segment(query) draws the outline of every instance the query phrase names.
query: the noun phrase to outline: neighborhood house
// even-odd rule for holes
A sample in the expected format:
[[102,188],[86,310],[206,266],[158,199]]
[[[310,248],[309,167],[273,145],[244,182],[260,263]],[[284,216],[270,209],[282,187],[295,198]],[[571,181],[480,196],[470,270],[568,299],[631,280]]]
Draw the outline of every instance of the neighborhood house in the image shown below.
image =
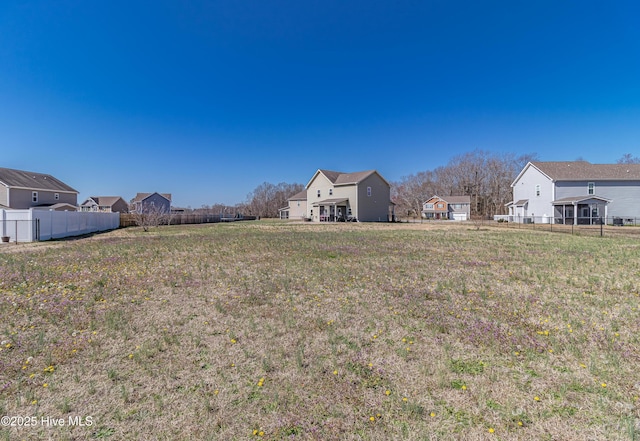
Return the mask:
[[318,169],[306,186],[306,190],[294,196],[288,200],[289,206],[280,209],[280,218],[303,219],[321,222],[354,221],[376,222],[381,221],[385,222],[394,220],[394,205],[390,199],[390,184],[375,170],[347,173]]
[[0,168],[0,208],[11,209],[27,209],[31,208],[61,211],[76,211],[78,191],[56,178],[48,174],[4,168]]
[[513,200],[506,205],[509,211],[509,221],[528,223],[535,222],[569,224],[596,224],[602,221],[611,223],[640,217],[640,164],[592,164],[586,161],[572,161],[568,162],[529,162],[520,173],[511,185],[513,192]]
[[449,196],[445,198],[435,195],[428,200],[424,202],[423,207],[422,216],[427,219],[446,220],[459,220],[464,221],[470,219],[470,207],[471,201],[470,196]]
[[159,214],[169,214],[171,211],[171,194],[162,194],[156,192],[152,193],[138,193],[131,202],[132,207],[131,212],[140,214],[152,212]]
[[92,196],[83,202],[80,206],[81,211],[86,212],[104,212],[113,213],[117,212],[122,213],[128,213],[128,204],[122,197],[114,196]]

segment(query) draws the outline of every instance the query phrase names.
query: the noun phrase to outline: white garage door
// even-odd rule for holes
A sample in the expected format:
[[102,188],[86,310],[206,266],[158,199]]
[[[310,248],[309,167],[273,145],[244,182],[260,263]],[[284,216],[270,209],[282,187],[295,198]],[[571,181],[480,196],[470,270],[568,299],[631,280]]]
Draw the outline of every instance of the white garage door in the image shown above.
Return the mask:
[[466,213],[453,213],[453,220],[464,221],[468,220],[467,219],[467,217]]

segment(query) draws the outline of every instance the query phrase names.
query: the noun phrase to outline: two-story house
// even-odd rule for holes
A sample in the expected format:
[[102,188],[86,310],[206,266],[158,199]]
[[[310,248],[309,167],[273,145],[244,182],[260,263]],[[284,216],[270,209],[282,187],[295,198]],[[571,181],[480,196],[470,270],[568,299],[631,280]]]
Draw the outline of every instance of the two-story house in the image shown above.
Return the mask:
[[596,224],[602,220],[610,222],[613,217],[626,219],[640,217],[640,164],[592,164],[586,161],[568,161],[566,162],[529,162],[511,184],[513,191],[513,201],[507,204],[510,220],[517,222],[550,222],[568,224]]
[[464,221],[470,219],[470,208],[471,200],[470,196],[454,196],[440,197],[435,195],[423,203],[422,216],[427,219],[435,219],[458,220]]
[[36,208],[58,210],[76,211],[78,191],[56,178],[48,174],[4,168],[0,168],[0,208],[23,209]]
[[110,212],[128,213],[129,210],[127,202],[121,197],[117,196],[91,196],[80,205],[81,212]]
[[155,192],[153,193],[137,193],[135,197],[132,199],[130,211],[133,213],[137,213],[142,214],[151,212],[159,214],[171,214],[171,194],[162,194]]
[[315,221],[343,221],[354,220],[368,222],[389,221],[394,219],[394,205],[390,199],[390,184],[375,170],[347,173],[318,169],[306,186],[306,218]]

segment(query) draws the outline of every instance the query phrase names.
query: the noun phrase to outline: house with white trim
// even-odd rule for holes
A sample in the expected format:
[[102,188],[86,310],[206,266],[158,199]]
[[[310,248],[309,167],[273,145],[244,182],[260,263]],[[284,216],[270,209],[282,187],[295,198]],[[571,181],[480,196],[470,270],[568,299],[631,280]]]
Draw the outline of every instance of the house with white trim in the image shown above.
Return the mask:
[[[304,192],[300,193],[289,199],[289,205],[280,211],[281,217],[287,216],[292,219],[302,216],[307,220],[322,222],[355,221],[372,222],[386,222],[395,220],[394,204],[390,198],[390,184],[375,170],[347,173],[318,169],[307,184]],[[301,214],[304,207],[304,215]]]
[[279,208],[279,219],[291,219],[302,220],[306,218],[307,214],[307,190],[304,190],[287,199],[288,203],[287,207]]
[[76,211],[78,191],[51,175],[47,174],[13,169],[5,168],[0,168],[0,208],[19,209],[28,209],[32,208],[62,211]]
[[426,219],[445,220],[458,220],[465,221],[470,219],[470,211],[471,197],[467,195],[465,196],[452,196],[442,197],[435,195],[423,203],[422,217]]
[[128,213],[129,209],[129,206],[123,198],[119,196],[91,196],[80,205],[80,210],[84,212],[104,212],[113,213],[117,212],[122,213]]
[[513,192],[513,200],[507,204],[510,221],[529,223],[534,222],[570,224],[597,224],[602,221],[612,223],[613,218],[624,219],[640,218],[640,164],[593,164],[586,161],[544,162],[535,161],[526,165],[511,185]]
[[131,201],[130,213],[142,214],[151,212],[158,214],[171,214],[171,205],[172,195],[169,193],[165,193],[161,194],[157,192],[151,193],[137,193],[135,197]]

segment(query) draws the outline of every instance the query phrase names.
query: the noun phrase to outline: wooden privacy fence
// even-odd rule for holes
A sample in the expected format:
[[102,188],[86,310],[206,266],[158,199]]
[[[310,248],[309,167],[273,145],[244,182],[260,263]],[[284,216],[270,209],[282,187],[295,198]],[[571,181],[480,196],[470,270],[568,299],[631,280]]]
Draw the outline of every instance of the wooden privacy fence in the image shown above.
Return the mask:
[[[159,220],[158,225],[176,225],[195,224],[212,223],[256,220],[257,216],[247,216],[239,215],[232,217],[225,217],[220,215],[206,214],[172,214]],[[140,216],[136,214],[129,213],[120,215],[120,228],[135,226],[139,226]]]

